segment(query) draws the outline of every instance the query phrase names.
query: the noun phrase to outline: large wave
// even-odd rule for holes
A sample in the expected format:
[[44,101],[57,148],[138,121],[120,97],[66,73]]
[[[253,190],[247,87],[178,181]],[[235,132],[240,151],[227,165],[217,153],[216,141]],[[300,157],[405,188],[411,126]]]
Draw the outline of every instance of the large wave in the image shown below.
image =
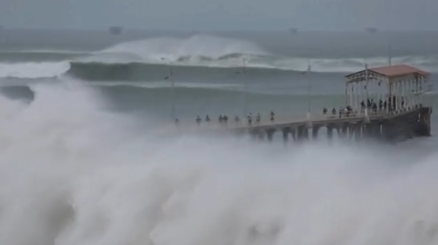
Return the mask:
[[[269,53],[250,41],[202,35],[196,35],[188,38],[155,38],[137,41],[125,42],[96,52],[48,51],[19,51],[19,56],[25,56],[31,54],[40,57],[47,56],[51,57],[50,53],[57,56],[71,55],[70,59],[64,60],[46,60],[27,62],[12,63],[6,60],[0,63],[0,77],[27,78],[55,77],[66,74],[87,80],[155,80],[169,72],[169,65],[178,68],[180,73],[190,73],[197,74],[207,71],[213,73],[229,72],[230,74],[242,72],[243,67],[249,72],[260,73],[268,69],[289,72],[301,72],[307,69],[309,59],[304,57],[292,57]],[[326,72],[347,73],[363,69],[365,60],[361,58],[351,58],[342,57],[338,58],[311,58],[312,71],[322,73]],[[438,66],[438,56],[406,56],[393,58],[393,63],[407,63],[434,72]],[[366,60],[369,66],[379,66],[387,64],[387,57],[374,57]]]
[[172,245],[236,244],[241,245],[303,244],[376,245],[399,244],[437,244],[438,200],[434,194],[437,189],[437,175],[436,154],[422,152],[416,155],[415,147],[424,150],[425,144],[410,146],[399,152],[391,147],[378,149],[337,145],[295,145],[286,150],[281,144],[266,145],[250,143],[247,139],[237,139],[184,136],[167,138],[153,125],[141,128],[135,121],[105,111],[100,96],[78,84],[62,84],[53,85],[36,85],[31,88],[37,94],[31,103],[9,100],[0,96],[0,207],[0,244],[67,245],[117,245],[121,244]]

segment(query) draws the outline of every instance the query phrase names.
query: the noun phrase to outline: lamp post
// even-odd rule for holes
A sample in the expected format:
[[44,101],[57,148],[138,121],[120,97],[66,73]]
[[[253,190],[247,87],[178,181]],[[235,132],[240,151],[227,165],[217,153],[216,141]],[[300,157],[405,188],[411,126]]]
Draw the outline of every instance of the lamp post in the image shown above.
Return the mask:
[[311,99],[312,85],[310,77],[311,69],[311,63],[309,59],[308,63],[307,72],[306,70],[307,82],[307,118],[309,125],[311,121]]
[[[244,76],[243,79],[244,84],[243,89],[244,89],[243,93],[244,107],[244,113],[243,117],[246,117],[247,115],[247,85],[246,76]],[[246,74],[246,59],[244,58],[242,58],[243,65],[243,69],[242,73],[245,74]]]
[[176,120],[175,99],[175,89],[173,75],[173,62],[171,61],[166,60],[165,58],[161,58],[161,60],[166,61],[168,61],[169,69],[169,75],[165,77],[165,79],[170,81],[171,83],[171,118],[172,120]]

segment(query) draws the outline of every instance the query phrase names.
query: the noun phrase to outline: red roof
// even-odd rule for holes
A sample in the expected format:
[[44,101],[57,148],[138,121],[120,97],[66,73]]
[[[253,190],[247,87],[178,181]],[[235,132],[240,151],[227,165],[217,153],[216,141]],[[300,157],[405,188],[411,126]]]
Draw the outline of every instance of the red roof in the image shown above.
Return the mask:
[[389,78],[394,77],[408,75],[417,73],[421,75],[426,77],[429,76],[429,73],[421,70],[417,68],[411,66],[405,65],[401,65],[387,66],[374,68],[370,68],[369,70],[387,77]]

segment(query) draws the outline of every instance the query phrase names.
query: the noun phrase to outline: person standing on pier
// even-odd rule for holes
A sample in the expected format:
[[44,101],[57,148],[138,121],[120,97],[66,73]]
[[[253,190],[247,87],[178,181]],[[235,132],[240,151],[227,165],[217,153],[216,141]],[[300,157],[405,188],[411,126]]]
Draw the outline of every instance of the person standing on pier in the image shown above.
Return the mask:
[[210,122],[210,118],[209,115],[206,115],[205,121],[208,122]]
[[323,108],[323,115],[326,115],[327,113],[327,108]]
[[256,117],[256,123],[260,123],[261,119],[260,113],[258,113]]
[[248,116],[247,115],[248,124],[251,125],[252,123],[252,115],[250,112]]
[[272,123],[274,121],[274,117],[275,115],[273,111],[271,111],[270,115],[270,119]]

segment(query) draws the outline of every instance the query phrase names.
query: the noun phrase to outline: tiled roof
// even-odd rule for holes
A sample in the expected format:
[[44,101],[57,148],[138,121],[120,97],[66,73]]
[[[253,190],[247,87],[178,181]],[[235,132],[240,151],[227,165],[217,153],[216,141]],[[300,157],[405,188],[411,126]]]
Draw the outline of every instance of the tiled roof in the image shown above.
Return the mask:
[[423,76],[429,76],[429,73],[408,65],[405,65],[401,64],[403,65],[386,66],[382,67],[370,68],[369,70],[387,77],[389,78],[394,77],[407,75],[415,73],[417,73]]

